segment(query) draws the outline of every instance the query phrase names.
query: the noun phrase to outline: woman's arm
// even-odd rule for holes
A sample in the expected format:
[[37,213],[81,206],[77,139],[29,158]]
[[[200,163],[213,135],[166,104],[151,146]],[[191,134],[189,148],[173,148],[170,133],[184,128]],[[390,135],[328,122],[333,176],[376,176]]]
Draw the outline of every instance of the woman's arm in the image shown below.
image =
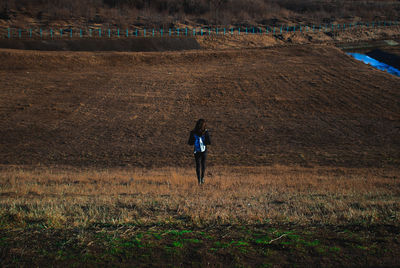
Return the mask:
[[195,139],[194,138],[193,131],[191,131],[190,134],[188,141],[189,146],[190,145],[194,145]]

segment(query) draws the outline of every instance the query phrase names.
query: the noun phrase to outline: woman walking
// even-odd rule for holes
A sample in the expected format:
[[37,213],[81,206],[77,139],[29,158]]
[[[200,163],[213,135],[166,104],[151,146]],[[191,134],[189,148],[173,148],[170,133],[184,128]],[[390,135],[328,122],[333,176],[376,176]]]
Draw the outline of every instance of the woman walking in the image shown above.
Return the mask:
[[190,145],[194,145],[194,154],[196,165],[196,173],[199,185],[204,183],[204,179],[206,164],[207,149],[206,146],[211,144],[210,136],[206,128],[206,124],[204,119],[199,119],[197,122],[195,127],[190,133],[188,144]]

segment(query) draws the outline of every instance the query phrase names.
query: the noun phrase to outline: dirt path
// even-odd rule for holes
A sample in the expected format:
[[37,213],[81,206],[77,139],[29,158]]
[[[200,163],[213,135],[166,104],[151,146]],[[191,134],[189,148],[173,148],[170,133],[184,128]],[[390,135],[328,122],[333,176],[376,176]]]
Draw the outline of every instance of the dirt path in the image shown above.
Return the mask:
[[198,118],[202,117],[208,120],[213,143],[209,151],[209,164],[228,165],[266,165],[274,163],[312,165],[375,166],[400,165],[399,129],[400,125],[400,79],[356,61],[334,47],[323,45],[293,45],[276,48],[249,50],[134,53],[98,52],[44,52],[0,50],[0,138],[0,164],[32,164],[90,166],[186,166],[192,164],[191,148],[186,144],[189,132]]

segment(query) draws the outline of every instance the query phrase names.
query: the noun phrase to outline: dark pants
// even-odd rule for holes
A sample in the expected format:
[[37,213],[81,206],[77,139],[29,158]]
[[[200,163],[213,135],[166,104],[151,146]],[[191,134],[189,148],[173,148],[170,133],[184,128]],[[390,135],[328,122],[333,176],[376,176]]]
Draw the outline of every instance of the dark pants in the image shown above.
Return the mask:
[[206,151],[204,152],[197,152],[194,154],[195,158],[196,166],[196,172],[199,184],[204,182],[204,177],[206,165],[206,158],[207,154]]

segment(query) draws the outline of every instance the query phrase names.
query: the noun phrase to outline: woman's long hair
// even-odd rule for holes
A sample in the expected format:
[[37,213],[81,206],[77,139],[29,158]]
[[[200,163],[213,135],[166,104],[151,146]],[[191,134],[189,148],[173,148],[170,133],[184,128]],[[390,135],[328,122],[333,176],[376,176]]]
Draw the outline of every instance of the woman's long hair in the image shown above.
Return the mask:
[[201,136],[203,136],[206,130],[206,123],[204,119],[199,119],[197,122],[195,127],[193,131],[196,135]]

